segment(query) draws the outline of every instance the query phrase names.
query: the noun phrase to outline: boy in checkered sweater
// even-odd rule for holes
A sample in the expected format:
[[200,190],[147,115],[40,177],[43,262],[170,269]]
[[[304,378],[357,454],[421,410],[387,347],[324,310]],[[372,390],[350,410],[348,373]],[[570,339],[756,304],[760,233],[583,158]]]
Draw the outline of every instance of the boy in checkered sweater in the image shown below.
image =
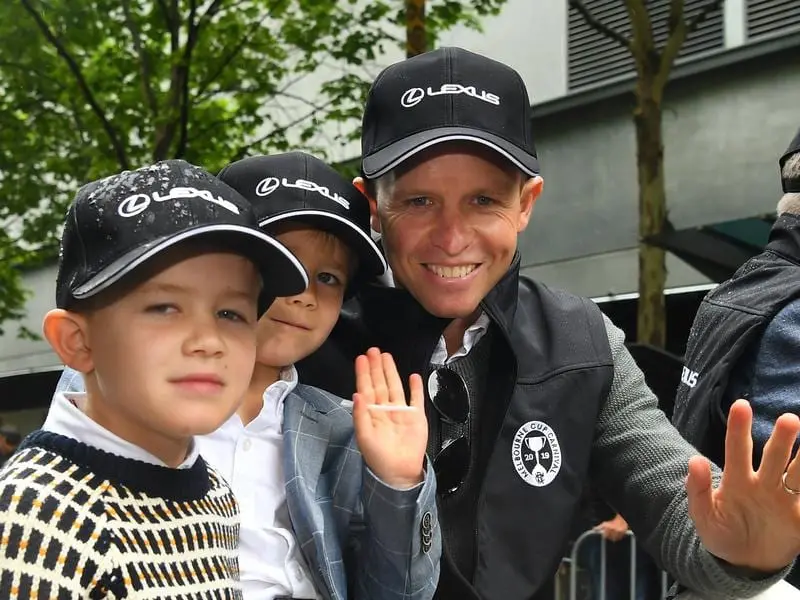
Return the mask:
[[79,401],[66,395],[52,405],[43,429],[29,436],[0,471],[0,598],[63,599],[70,598],[195,599],[240,598],[237,546],[239,525],[237,504],[227,484],[199,456],[192,437],[213,431],[236,410],[254,370],[256,321],[275,296],[300,293],[308,283],[304,270],[285,247],[258,229],[250,204],[231,188],[199,168],[177,159],[110,177],[81,187],[66,216],[56,288],[56,309],[46,313],[43,326],[45,337],[63,362],[84,374],[87,392]]

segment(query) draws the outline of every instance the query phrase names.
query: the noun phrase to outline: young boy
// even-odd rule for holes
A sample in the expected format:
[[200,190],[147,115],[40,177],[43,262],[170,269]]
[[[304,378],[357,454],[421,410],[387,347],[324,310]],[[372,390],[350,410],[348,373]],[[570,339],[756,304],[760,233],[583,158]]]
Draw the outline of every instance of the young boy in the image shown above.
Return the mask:
[[203,170],[178,159],[110,177],[81,187],[68,211],[64,227],[56,286],[56,309],[45,314],[43,334],[63,362],[84,375],[86,394],[56,396],[42,430],[28,436],[0,472],[0,598],[240,598],[237,556],[238,509],[228,485],[200,458],[192,436],[212,432],[238,408],[253,371],[257,320],[271,297],[299,293],[307,284],[306,274],[288,250],[259,230],[251,207],[238,193]]
[[[424,466],[427,431],[420,379],[415,376],[410,383],[412,411],[407,409],[402,385],[391,359],[374,350],[356,360],[358,391],[352,417],[348,403],[327,393],[298,383],[294,364],[317,349],[335,326],[345,295],[353,293],[359,285],[382,274],[387,265],[370,236],[367,199],[325,163],[302,152],[248,158],[228,166],[218,176],[251,201],[262,229],[271,233],[296,254],[308,273],[310,284],[304,293],[276,300],[259,322],[256,367],[244,401],[236,414],[211,435],[197,439],[202,454],[230,481],[241,507],[240,564],[245,599],[300,598],[431,599],[437,583],[441,546],[434,499],[436,485],[431,471]],[[58,389],[79,384],[66,370]]]

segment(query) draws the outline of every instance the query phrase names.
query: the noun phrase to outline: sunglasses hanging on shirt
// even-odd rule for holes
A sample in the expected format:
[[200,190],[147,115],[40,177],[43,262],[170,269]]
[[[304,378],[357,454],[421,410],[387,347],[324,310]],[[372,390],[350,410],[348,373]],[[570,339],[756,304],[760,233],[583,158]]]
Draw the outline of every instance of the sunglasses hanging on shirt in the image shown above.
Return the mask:
[[[469,394],[466,383],[461,375],[446,367],[439,367],[431,372],[427,380],[427,391],[430,402],[440,416],[441,421],[454,425],[463,425],[467,423],[470,409]],[[443,440],[441,449],[433,460],[433,464],[440,493],[444,495],[451,494],[457,490],[464,481],[468,470],[470,457],[469,427],[462,427],[458,437]]]

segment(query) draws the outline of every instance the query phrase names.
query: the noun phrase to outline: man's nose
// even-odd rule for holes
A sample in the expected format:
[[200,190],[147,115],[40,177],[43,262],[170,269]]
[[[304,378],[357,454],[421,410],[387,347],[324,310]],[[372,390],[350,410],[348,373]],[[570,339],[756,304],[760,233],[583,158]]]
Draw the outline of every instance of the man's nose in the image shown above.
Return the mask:
[[470,245],[471,239],[470,229],[463,215],[460,211],[453,209],[446,209],[439,212],[430,237],[432,244],[448,255],[452,256],[456,256],[466,249]]

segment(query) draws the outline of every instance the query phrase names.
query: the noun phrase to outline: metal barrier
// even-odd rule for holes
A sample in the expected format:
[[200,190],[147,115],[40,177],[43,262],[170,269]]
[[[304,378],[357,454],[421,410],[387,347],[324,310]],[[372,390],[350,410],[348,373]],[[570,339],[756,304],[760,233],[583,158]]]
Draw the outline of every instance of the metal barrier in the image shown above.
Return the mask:
[[[592,600],[606,600],[607,575],[606,547],[609,542],[597,531],[592,529],[585,532],[574,542],[570,554],[563,558],[555,581],[554,596],[556,600],[579,600],[578,593],[578,573],[581,568],[578,559],[582,545],[588,539],[594,536],[600,536],[601,541],[600,552],[600,597]],[[632,531],[628,531],[626,535],[630,538],[630,565],[629,600],[635,600],[637,588],[636,538]],[[660,596],[661,600],[666,599],[668,588],[668,573],[661,571],[661,585]],[[568,595],[564,595],[563,586],[566,572],[568,575]],[[611,598],[607,600],[625,600],[621,598]]]

